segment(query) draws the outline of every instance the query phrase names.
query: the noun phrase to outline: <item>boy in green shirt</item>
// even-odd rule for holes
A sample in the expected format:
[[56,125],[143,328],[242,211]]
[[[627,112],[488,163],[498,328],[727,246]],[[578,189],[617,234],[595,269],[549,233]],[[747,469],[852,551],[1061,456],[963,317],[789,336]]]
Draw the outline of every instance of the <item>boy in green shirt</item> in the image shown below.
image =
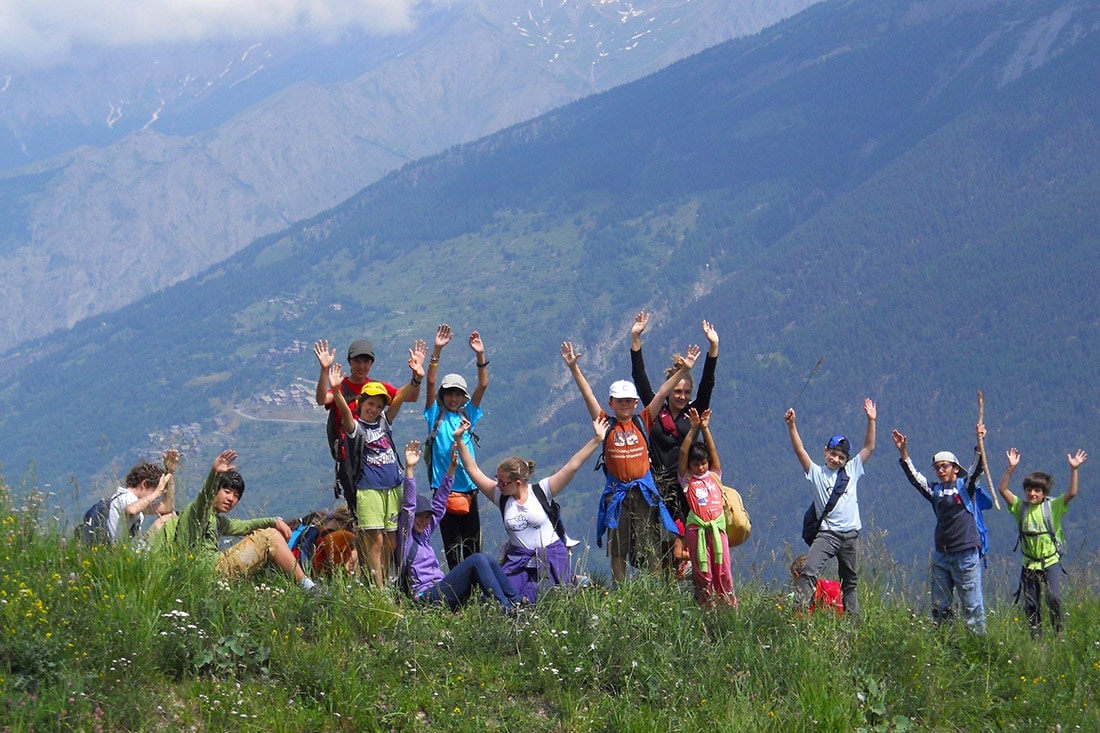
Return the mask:
[[1024,497],[1022,501],[1009,490],[1010,478],[1021,461],[1021,453],[1014,447],[1006,452],[1008,464],[997,488],[1017,522],[1023,559],[1020,583],[1017,595],[1023,594],[1025,611],[1033,636],[1041,630],[1041,597],[1045,586],[1050,619],[1056,632],[1062,632],[1063,618],[1060,589],[1060,561],[1063,541],[1061,519],[1078,490],[1078,469],[1087,459],[1087,455],[1082,449],[1066,456],[1071,470],[1069,487],[1066,493],[1053,499],[1049,498],[1054,478],[1049,474],[1037,471],[1027,474],[1023,481]]
[[[235,450],[225,450],[216,458],[199,494],[176,518],[165,525],[161,533],[163,542],[173,542],[180,550],[192,552],[199,560],[209,560],[217,572],[226,577],[250,576],[271,563],[294,579],[303,590],[320,596],[321,590],[305,574],[287,544],[291,531],[288,525],[279,517],[244,520],[224,516],[240,502],[245,487],[243,478],[233,464],[237,457]],[[221,535],[245,537],[241,541],[224,551],[219,548]]]

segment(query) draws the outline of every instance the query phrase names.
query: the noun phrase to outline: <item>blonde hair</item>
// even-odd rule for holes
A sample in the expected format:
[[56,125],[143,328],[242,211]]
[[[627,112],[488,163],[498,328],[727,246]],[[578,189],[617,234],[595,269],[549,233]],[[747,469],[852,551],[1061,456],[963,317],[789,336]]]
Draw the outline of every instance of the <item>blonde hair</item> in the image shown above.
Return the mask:
[[498,478],[503,478],[509,481],[520,480],[528,482],[535,469],[535,462],[523,459],[517,456],[512,456],[503,460],[497,467],[497,474]]

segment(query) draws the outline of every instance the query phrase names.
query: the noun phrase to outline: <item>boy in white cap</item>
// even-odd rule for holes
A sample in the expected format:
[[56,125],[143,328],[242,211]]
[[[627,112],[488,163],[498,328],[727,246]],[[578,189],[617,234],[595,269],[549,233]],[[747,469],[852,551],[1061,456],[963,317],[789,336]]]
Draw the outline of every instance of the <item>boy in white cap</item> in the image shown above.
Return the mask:
[[[988,548],[988,543],[982,511],[993,506],[992,494],[977,482],[984,470],[976,450],[974,464],[969,472],[963,468],[951,451],[940,451],[933,456],[932,465],[939,481],[931,483],[916,469],[909,455],[906,436],[894,429],[892,438],[899,452],[901,465],[909,481],[932,506],[937,519],[931,569],[932,612],[934,623],[939,625],[953,616],[953,595],[957,591],[967,626],[976,634],[984,635],[986,629],[982,583],[983,558]],[[979,423],[975,431],[980,438],[985,436],[985,426]]]
[[689,346],[676,371],[671,374],[640,414],[635,414],[639,399],[634,383],[623,380],[613,382],[609,390],[608,411],[602,410],[578,364],[579,353],[569,341],[561,345],[561,354],[575,381],[593,420],[606,419],[611,425],[603,444],[602,464],[607,479],[597,513],[597,546],[602,546],[603,531],[609,530],[608,552],[614,582],[622,582],[626,577],[628,556],[634,567],[647,566],[654,574],[660,571],[661,527],[670,532],[679,532],[656,487],[650,467],[647,437],[655,418],[674,386],[687,377],[701,352],[697,345]]

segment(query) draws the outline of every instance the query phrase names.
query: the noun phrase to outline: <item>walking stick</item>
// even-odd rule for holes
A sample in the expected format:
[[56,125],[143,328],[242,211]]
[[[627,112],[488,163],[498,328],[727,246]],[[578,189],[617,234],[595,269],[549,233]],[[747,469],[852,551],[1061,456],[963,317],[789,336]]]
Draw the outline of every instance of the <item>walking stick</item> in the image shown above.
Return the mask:
[[[990,484],[990,492],[993,498],[994,508],[1000,510],[1000,503],[998,499],[997,494],[992,485],[992,480],[984,443],[984,434],[978,434],[978,441],[979,455],[984,470],[987,476],[987,480]],[[984,398],[980,389],[977,393],[979,413],[978,414],[978,420],[979,424],[984,424]]]

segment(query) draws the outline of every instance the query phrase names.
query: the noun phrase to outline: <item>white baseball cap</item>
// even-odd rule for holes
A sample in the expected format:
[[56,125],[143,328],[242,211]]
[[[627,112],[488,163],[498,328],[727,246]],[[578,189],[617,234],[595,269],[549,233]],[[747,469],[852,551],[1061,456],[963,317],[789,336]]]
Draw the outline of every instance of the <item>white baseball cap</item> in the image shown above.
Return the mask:
[[626,380],[619,380],[612,383],[610,389],[610,399],[640,399],[634,384]]

